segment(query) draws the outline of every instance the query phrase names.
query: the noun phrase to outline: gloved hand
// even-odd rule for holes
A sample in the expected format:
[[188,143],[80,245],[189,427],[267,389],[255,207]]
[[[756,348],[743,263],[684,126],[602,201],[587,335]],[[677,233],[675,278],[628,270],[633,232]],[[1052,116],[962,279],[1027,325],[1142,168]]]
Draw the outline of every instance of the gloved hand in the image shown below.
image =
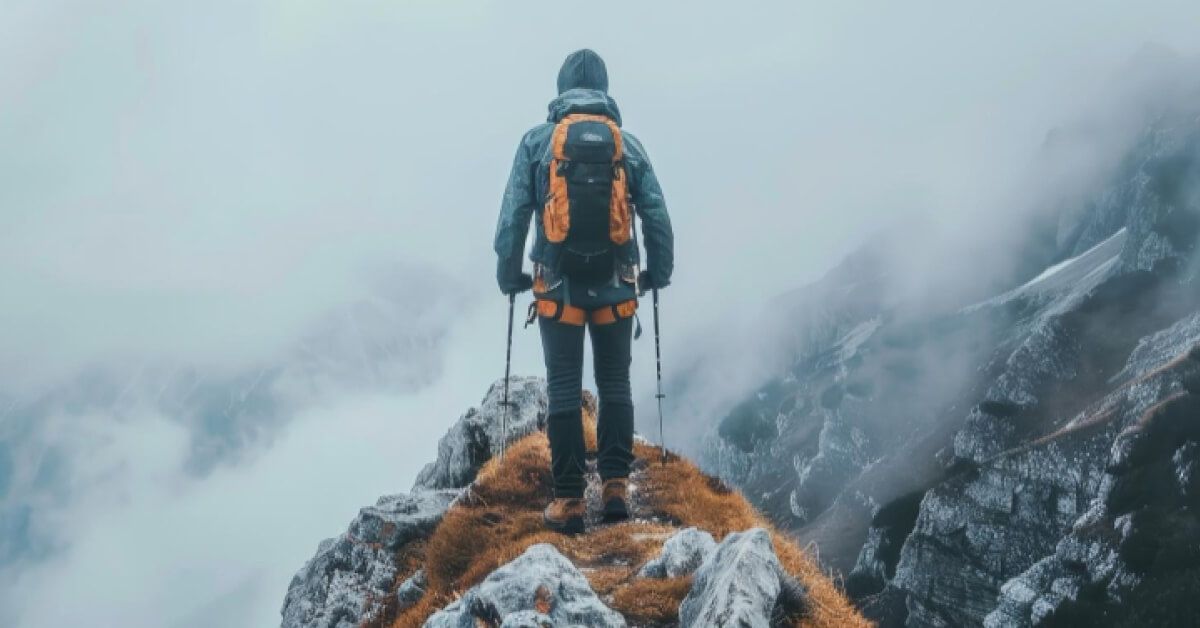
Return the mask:
[[640,272],[638,279],[638,286],[641,293],[651,290],[664,288],[669,285],[669,281],[658,281],[651,272],[647,270],[644,270]]
[[520,273],[516,275],[508,277],[500,282],[500,288],[503,294],[508,295],[513,295],[523,292],[532,288],[533,284],[533,277],[527,273]]

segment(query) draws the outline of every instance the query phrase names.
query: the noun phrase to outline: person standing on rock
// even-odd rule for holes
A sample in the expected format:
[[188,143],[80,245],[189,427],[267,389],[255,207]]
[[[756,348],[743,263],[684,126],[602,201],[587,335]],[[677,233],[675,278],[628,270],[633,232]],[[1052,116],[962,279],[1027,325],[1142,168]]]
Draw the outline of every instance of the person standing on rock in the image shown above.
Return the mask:
[[[585,448],[582,424],[582,371],[585,329],[590,333],[599,403],[597,467],[603,483],[604,521],[618,521],[628,518],[627,481],[633,456],[633,407],[630,382],[631,349],[638,295],[668,286],[673,268],[673,234],[662,192],[642,144],[623,128],[617,103],[608,95],[608,77],[604,62],[594,51],[583,49],[568,55],[557,77],[558,96],[550,102],[548,120],[527,132],[519,144],[503,200],[493,247],[498,255],[497,278],[501,292],[510,296],[532,289],[536,301],[530,306],[529,320],[538,317],[547,372],[549,404],[548,429],[555,497],[543,513],[546,527],[561,532],[580,533],[584,526]],[[530,256],[533,274],[522,272],[524,247],[531,217],[536,214],[536,236]],[[648,266],[641,272],[634,216],[641,217]]]

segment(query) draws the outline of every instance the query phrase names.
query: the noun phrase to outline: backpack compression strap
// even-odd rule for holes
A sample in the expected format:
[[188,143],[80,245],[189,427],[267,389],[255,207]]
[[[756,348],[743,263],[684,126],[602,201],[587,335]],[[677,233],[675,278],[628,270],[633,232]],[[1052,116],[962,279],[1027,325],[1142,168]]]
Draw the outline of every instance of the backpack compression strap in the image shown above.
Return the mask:
[[626,176],[623,164],[623,143],[620,129],[614,121],[602,115],[576,113],[564,117],[555,127],[552,138],[553,157],[549,167],[549,193],[543,213],[543,225],[546,236],[550,242],[559,243],[565,240],[570,227],[569,200],[566,178],[560,170],[560,164],[569,160],[564,153],[569,127],[578,122],[599,122],[607,125],[614,137],[614,150],[612,161],[614,167],[609,216],[609,236],[614,244],[623,245],[630,239],[631,223]]

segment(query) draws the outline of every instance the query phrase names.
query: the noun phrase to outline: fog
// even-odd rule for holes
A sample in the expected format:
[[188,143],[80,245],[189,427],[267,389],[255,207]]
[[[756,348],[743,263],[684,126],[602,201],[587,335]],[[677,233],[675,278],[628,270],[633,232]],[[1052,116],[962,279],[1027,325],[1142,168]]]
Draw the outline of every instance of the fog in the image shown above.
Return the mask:
[[[740,331],[779,295],[813,281],[867,239],[901,224],[925,224],[896,256],[917,274],[938,266],[945,243],[1011,212],[1033,211],[1047,192],[1067,193],[1037,163],[1050,130],[1089,115],[1114,133],[1073,162],[1070,182],[1094,177],[1122,136],[1104,104],[1140,85],[1129,63],[1150,44],[1193,56],[1200,7],[1188,2],[1019,3],[982,8],[953,3],[841,6],[775,2],[746,7],[620,2],[568,12],[561,3],[433,2],[110,4],[52,1],[0,5],[0,624],[32,627],[78,622],[132,626],[258,626],[275,624],[288,580],[323,538],[341,532],[356,510],[384,493],[406,490],[443,430],[503,373],[505,301],[495,286],[491,240],[507,171],[521,133],[544,118],[560,59],[583,45],[603,55],[627,125],[646,145],[664,188],[677,236],[677,274],[663,296],[666,373],[709,355],[723,364],[711,405],[732,399],[770,362]],[[541,372],[539,340],[531,329],[515,336],[514,373]],[[653,388],[653,347],[646,337],[635,345],[635,393],[643,400]],[[704,421],[671,415],[670,430],[682,437],[702,429]],[[894,288],[908,297],[929,285],[901,283]],[[638,423],[653,419],[643,402]]]

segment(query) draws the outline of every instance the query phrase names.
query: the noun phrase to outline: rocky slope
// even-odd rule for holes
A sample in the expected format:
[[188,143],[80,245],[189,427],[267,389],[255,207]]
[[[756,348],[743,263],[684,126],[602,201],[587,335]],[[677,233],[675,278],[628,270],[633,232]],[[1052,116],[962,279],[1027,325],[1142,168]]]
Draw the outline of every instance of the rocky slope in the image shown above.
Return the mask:
[[860,252],[818,284],[787,298],[802,339],[790,367],[729,413],[709,437],[704,464],[744,489],[753,502],[802,539],[816,543],[824,564],[847,575],[846,588],[869,616],[888,626],[1200,625],[1200,610],[1193,599],[1200,567],[1196,461],[1200,420],[1195,391],[1200,368],[1200,108],[1158,108],[1111,175],[1075,206],[1061,207],[1030,236],[1026,259],[1041,262],[1006,290],[960,307],[930,313],[882,299],[880,286],[891,280],[886,256],[871,248]]
[[[546,532],[539,513],[550,498],[549,452],[543,429],[547,410],[543,381],[534,378],[513,378],[507,442],[501,427],[501,381],[491,387],[482,404],[462,415],[440,442],[436,460],[424,468],[410,494],[384,496],[376,505],[363,508],[344,534],[324,542],[291,582],[281,611],[284,628],[381,626],[476,627],[625,626],[868,626],[811,558],[759,516],[741,495],[674,454],[662,463],[660,450],[640,441],[635,445],[633,520],[609,526],[590,520],[588,533],[572,537]],[[594,402],[587,396],[585,423],[588,445],[594,448]],[[587,493],[593,512],[599,512],[597,479],[593,476]]]

